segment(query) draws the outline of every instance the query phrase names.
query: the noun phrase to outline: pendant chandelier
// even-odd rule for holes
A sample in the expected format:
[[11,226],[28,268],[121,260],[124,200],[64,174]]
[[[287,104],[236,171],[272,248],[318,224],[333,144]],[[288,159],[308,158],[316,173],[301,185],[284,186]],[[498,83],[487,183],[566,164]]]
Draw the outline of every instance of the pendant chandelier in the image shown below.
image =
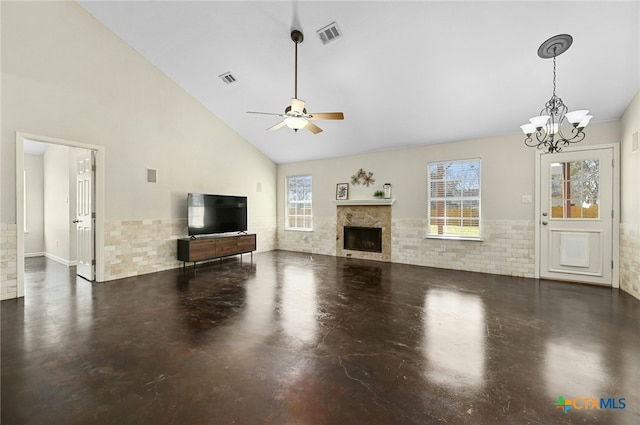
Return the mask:
[[[562,146],[567,146],[571,143],[578,143],[585,138],[584,129],[592,118],[588,110],[579,110],[568,112],[568,108],[556,94],[556,57],[568,50],[573,41],[572,36],[567,34],[559,34],[545,41],[538,49],[538,56],[544,59],[553,58],[553,93],[551,99],[546,103],[539,116],[533,117],[525,124],[520,127],[526,136],[524,141],[527,146],[546,150],[550,153],[562,151]],[[570,138],[563,133],[562,126],[568,123],[572,125]]]

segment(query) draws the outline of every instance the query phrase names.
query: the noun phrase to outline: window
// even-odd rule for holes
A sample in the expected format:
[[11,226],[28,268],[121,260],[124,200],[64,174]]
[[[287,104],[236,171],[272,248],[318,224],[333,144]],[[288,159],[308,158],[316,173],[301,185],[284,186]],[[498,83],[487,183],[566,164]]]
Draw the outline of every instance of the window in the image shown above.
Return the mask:
[[435,162],[428,164],[428,219],[429,225],[428,236],[435,237],[473,239],[480,239],[480,201],[481,175],[480,171],[481,165],[480,159],[457,161]]
[[288,176],[286,181],[287,187],[287,201],[285,219],[285,228],[289,229],[308,230],[312,229],[312,175],[302,175],[300,176]]

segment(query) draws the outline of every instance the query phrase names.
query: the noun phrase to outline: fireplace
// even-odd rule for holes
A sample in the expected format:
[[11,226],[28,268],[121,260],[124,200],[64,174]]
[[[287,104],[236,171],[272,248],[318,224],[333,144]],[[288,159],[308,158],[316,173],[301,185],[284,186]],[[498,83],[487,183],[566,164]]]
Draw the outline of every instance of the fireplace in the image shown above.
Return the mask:
[[382,253],[382,228],[368,227],[362,227],[344,226],[344,249],[349,250]]
[[336,214],[336,256],[350,258],[364,259],[387,262],[391,261],[391,217],[392,207],[391,203],[383,204],[377,204],[373,201],[364,202],[352,201],[352,204],[338,204]]

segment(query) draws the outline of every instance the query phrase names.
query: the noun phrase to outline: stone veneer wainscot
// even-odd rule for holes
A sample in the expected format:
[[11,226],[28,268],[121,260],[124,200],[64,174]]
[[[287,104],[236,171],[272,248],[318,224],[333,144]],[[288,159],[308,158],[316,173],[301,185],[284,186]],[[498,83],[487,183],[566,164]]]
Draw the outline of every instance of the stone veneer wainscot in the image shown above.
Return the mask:
[[[114,221],[105,223],[105,281],[129,277],[181,267],[182,263],[177,260],[177,239],[187,237],[187,219],[151,219],[147,220],[132,220]],[[250,219],[249,224],[249,232],[257,234],[258,251],[267,251],[275,249],[276,219],[272,218]]]
[[640,299],[640,226],[636,224],[628,224],[622,223],[620,226],[620,288],[637,298]]
[[[392,218],[391,231],[391,261],[399,263],[522,277],[534,278],[535,254],[535,230],[533,221],[497,220],[485,220],[481,222],[483,237],[483,241],[430,239],[426,237],[427,220],[423,218]],[[337,217],[322,217],[314,216],[314,226],[313,231],[302,232],[298,231],[287,231],[282,226],[278,228],[278,249],[327,255],[336,255],[337,244],[335,240],[337,233]]]
[[2,223],[0,226],[0,300],[15,298],[17,297],[17,225]]

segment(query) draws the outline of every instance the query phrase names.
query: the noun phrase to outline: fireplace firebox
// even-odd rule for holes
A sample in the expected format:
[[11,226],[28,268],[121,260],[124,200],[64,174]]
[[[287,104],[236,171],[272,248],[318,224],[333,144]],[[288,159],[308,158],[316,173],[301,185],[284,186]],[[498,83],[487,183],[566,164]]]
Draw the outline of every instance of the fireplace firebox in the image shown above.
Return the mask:
[[350,250],[382,253],[382,228],[364,227],[358,227],[344,226],[344,250]]

